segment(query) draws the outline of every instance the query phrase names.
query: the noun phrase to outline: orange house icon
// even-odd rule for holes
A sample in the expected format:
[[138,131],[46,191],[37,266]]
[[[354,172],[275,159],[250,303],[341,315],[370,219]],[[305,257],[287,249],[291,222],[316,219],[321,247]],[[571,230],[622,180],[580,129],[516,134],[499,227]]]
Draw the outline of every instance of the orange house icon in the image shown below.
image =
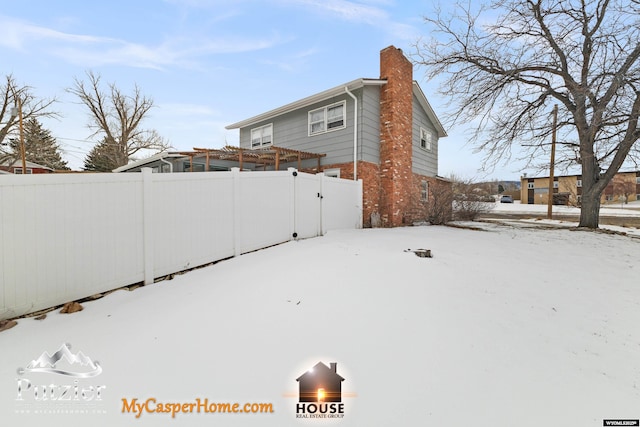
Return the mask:
[[341,389],[341,385],[344,378],[337,374],[337,363],[330,363],[330,368],[321,362],[318,363],[295,380],[299,382],[299,402],[341,402],[342,393]]

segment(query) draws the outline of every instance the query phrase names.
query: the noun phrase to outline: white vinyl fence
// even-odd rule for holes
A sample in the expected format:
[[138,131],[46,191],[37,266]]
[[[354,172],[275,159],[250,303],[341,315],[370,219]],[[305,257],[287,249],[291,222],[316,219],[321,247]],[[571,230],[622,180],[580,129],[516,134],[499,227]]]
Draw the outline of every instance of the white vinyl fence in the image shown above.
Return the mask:
[[152,174],[149,168],[140,173],[34,175],[0,176],[0,320],[22,315],[135,283],[149,284],[159,277],[298,238],[315,237],[333,229],[362,227],[362,182],[301,173],[294,170],[270,172],[241,172],[235,167],[231,172],[162,174]]

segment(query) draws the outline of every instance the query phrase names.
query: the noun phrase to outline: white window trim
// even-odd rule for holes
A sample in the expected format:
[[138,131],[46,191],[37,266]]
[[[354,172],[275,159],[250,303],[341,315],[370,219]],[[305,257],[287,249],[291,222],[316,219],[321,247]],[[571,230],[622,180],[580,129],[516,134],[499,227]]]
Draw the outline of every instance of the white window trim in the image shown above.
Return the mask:
[[559,181],[554,181],[553,183],[553,187],[554,189],[558,189],[559,187]]
[[[258,148],[266,146],[270,146],[273,145],[273,123],[269,123],[262,126],[257,127],[250,130],[250,146],[253,150],[253,148]],[[266,143],[263,140],[264,136],[265,135],[261,134],[260,139],[260,144],[254,144],[254,132],[258,131],[262,131],[268,128],[272,129],[271,130],[270,138],[271,137],[270,141]]]
[[582,180],[580,179],[578,179],[576,185],[578,188],[582,187]]
[[529,182],[528,184],[527,182],[528,188],[529,189],[533,189],[535,188],[535,184],[533,182]]
[[428,202],[429,198],[429,182],[425,180],[424,179],[421,183],[421,201],[424,202]]
[[[15,167],[14,170],[14,174],[23,174],[23,168],[21,167]],[[26,174],[33,174],[33,169],[31,168],[27,168],[26,170]]]
[[[338,130],[346,128],[346,101],[340,101],[323,107],[312,110],[308,112],[308,136],[314,136],[319,135]],[[342,105],[342,125],[340,126],[329,128],[328,125],[329,125],[327,112],[331,108],[338,106],[338,105]],[[318,111],[323,111],[323,130],[315,132],[312,132],[312,126],[311,117],[313,113],[320,112]],[[316,121],[318,122],[313,123],[320,123],[320,121]]]
[[[421,127],[420,126],[419,144],[420,148],[427,151],[431,151],[432,150],[434,135],[432,131],[428,129]],[[424,140],[425,141],[423,146],[423,140]],[[424,134],[425,138],[423,139]]]

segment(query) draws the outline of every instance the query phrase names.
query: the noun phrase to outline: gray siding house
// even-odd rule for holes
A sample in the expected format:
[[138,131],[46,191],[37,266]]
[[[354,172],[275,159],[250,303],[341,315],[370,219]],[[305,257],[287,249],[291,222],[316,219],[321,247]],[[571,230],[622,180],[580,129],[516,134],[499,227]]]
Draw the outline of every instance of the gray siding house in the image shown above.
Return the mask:
[[318,167],[313,159],[302,163],[302,169],[342,178],[363,180],[364,225],[397,226],[425,218],[430,200],[429,185],[447,185],[446,181],[438,179],[438,147],[440,138],[445,137],[446,132],[417,82],[413,80],[411,64],[399,49],[391,46],[380,52],[380,78],[360,78],[227,126],[226,129],[238,129],[240,147],[244,149],[259,149],[267,147],[280,147],[324,155]]

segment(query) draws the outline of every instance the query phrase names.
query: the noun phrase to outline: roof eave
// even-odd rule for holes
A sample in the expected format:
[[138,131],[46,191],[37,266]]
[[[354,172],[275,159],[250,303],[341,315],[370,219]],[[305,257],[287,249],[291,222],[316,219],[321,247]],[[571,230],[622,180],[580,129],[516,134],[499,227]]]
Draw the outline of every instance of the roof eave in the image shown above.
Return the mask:
[[414,94],[418,100],[425,111],[427,115],[434,125],[438,133],[438,137],[442,138],[448,136],[442,124],[438,118],[423,92],[417,81],[413,81]]
[[142,167],[147,164],[163,159],[168,158],[178,158],[186,156],[176,153],[170,152],[160,152],[150,157],[133,162],[126,165],[121,166],[111,171],[115,173],[124,172],[138,167]]
[[350,91],[366,86],[370,86],[374,85],[380,86],[386,84],[386,79],[374,79],[360,78],[346,83],[324,91],[299,100],[247,119],[235,123],[224,127],[229,130],[234,129],[238,129],[271,119],[295,110],[300,109],[336,96],[344,93],[346,87]]

